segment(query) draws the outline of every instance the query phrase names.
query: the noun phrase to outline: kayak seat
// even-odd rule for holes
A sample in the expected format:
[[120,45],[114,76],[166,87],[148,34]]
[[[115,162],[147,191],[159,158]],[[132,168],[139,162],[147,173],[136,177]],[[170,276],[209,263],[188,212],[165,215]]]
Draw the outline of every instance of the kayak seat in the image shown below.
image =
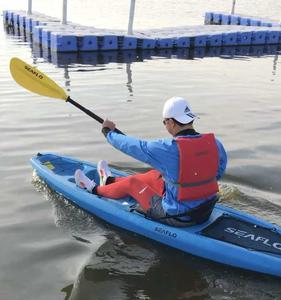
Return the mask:
[[[177,215],[167,215],[163,217],[156,218],[152,218],[145,212],[143,210],[139,204],[137,203],[131,206],[130,208],[130,212],[134,212],[134,211],[145,216],[146,218],[161,222],[166,219],[174,219],[179,222],[185,224],[185,226],[192,226],[206,222],[209,218],[213,210],[215,205],[219,199],[218,195],[215,198],[200,205],[188,211],[188,212]],[[179,218],[184,217],[187,216],[191,218],[190,220],[186,221],[185,221]]]
[[[160,222],[163,220],[167,219],[171,219],[175,220],[175,224],[179,224],[177,225],[172,225],[175,226],[182,226],[187,227],[196,225],[201,224],[207,221],[211,215],[212,212],[216,203],[219,199],[218,195],[212,199],[203,203],[196,207],[184,213],[183,213],[176,215],[167,215],[164,217],[159,218]],[[182,219],[182,217],[188,217],[191,219],[187,220]]]
[[196,207],[187,212],[187,216],[191,217],[192,221],[193,221],[197,224],[201,224],[207,221],[209,218],[213,210],[215,205],[218,201],[219,200],[219,196],[216,196],[213,200],[207,201]]

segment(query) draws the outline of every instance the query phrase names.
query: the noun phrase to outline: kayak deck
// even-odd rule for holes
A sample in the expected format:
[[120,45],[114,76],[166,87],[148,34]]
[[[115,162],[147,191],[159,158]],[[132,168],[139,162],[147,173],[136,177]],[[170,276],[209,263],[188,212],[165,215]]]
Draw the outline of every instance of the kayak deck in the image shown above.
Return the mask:
[[[51,153],[39,154],[31,159],[31,164],[38,174],[52,189],[61,194],[75,204],[92,214],[114,225],[136,233],[191,254],[228,265],[258,272],[265,273],[281,277],[281,228],[245,213],[217,204],[208,220],[202,224],[183,228],[172,227],[147,218],[131,208],[137,202],[129,197],[118,200],[110,199],[91,194],[75,185],[74,176],[75,169],[81,169],[90,178],[99,183],[99,178],[95,164]],[[111,169],[113,176],[126,176],[126,173],[115,169]],[[241,223],[246,223],[248,231],[244,230]],[[265,233],[270,234],[270,238],[264,237]],[[246,241],[245,245],[241,245],[239,241]],[[214,231],[210,235],[210,227]]]

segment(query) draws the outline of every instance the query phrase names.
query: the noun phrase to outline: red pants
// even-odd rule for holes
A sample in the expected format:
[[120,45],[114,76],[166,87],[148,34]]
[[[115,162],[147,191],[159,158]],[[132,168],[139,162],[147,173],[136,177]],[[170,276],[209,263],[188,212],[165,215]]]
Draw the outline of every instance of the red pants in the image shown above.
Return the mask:
[[155,170],[152,170],[142,174],[131,175],[126,177],[116,177],[113,183],[103,186],[98,186],[96,189],[96,193],[101,196],[114,199],[119,199],[128,196],[130,196],[136,200],[140,204],[142,208],[146,211],[151,207],[150,202],[152,197],[156,195],[162,197],[164,190],[164,182],[159,172]]

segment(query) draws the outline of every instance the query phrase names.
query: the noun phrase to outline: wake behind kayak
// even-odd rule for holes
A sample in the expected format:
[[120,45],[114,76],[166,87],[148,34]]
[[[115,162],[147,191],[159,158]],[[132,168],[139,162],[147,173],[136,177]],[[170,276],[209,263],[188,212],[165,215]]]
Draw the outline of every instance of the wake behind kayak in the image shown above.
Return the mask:
[[[75,169],[81,169],[92,179],[99,183],[99,179],[96,169],[96,164],[90,163],[76,159],[51,153],[44,153],[36,156],[31,159],[32,166],[40,177],[55,191],[61,194],[75,204],[90,213],[114,225],[139,234],[188,253],[224,264],[249,270],[281,277],[281,228],[248,214],[217,204],[214,209],[208,221],[202,224],[184,228],[172,227],[147,218],[142,214],[132,209],[136,203],[134,199],[128,197],[124,199],[115,200],[91,194],[75,185],[74,178]],[[126,176],[127,174],[115,169],[111,169],[113,176]]]

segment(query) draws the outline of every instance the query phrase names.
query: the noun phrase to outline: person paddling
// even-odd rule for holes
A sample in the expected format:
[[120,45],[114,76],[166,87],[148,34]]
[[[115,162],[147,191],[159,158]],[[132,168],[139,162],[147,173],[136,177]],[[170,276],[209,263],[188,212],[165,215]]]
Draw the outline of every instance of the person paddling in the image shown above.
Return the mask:
[[218,183],[225,171],[227,163],[227,155],[222,143],[215,137],[213,133],[201,134],[195,131],[193,123],[197,116],[193,113],[187,100],[181,97],[172,97],[165,102],[163,109],[163,123],[172,138],[149,141],[141,140],[115,132],[115,124],[109,120],[105,120],[102,125],[102,132],[113,147],[134,158],[151,166],[154,169],[142,174],[136,174],[125,177],[113,177],[105,160],[98,163],[98,170],[100,177],[100,185],[98,185],[84,174],[80,169],[75,171],[75,181],[78,186],[86,189],[90,192],[107,198],[118,199],[128,196],[133,197],[139,204],[147,217],[157,220],[162,223],[174,226],[183,227],[206,221],[210,215],[215,204],[218,199]]

